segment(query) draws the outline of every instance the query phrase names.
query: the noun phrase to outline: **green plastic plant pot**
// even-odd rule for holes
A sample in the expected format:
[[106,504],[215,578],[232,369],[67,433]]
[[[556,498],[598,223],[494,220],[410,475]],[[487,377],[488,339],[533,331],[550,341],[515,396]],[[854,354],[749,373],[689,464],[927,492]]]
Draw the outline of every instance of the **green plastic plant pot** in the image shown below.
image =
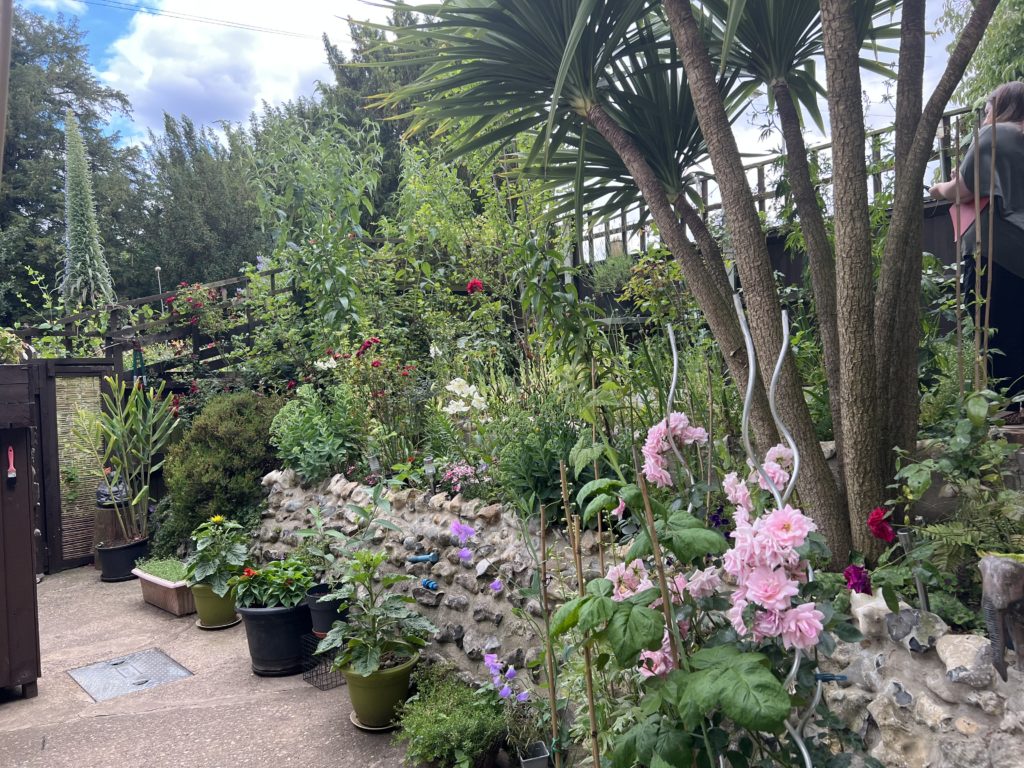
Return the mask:
[[239,620],[235,610],[234,590],[229,590],[223,597],[216,595],[210,585],[196,584],[191,587],[199,620],[199,626],[204,629],[214,629],[236,625]]
[[411,674],[419,659],[418,652],[406,662],[397,667],[376,672],[368,676],[358,675],[348,669],[343,669],[352,706],[361,725],[367,728],[385,728],[391,725],[395,717],[397,707],[408,697]]

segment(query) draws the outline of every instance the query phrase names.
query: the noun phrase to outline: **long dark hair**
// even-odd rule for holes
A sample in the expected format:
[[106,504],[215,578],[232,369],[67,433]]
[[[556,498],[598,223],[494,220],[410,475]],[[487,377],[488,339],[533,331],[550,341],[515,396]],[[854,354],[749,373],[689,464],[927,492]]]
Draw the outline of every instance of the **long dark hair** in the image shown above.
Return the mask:
[[986,123],[1024,123],[1024,82],[1012,81],[996,87],[989,96],[987,102],[987,108]]

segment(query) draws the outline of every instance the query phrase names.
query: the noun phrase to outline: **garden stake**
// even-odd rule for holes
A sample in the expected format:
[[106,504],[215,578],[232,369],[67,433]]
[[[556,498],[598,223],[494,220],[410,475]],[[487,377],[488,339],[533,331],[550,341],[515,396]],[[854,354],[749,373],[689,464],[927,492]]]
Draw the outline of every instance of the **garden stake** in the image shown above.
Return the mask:
[[[576,570],[579,597],[586,596],[585,588],[580,539],[579,516],[570,514],[566,464],[564,460],[560,460],[560,469],[561,489],[564,513],[569,526],[570,536],[570,544],[573,551]],[[584,645],[583,651],[586,691],[588,707],[592,753],[594,764],[597,768],[601,765],[598,741],[598,727],[594,700],[591,649],[589,645]]]
[[[673,620],[671,599],[660,546],[645,478],[639,467],[638,457],[634,445],[633,450],[633,456],[636,478],[642,495],[647,525],[652,547],[652,554],[658,576],[660,590],[662,597],[662,608],[666,623],[670,648],[675,668],[680,669],[680,654],[678,632],[678,627]],[[669,441],[674,443],[674,439],[670,436]]]
[[707,430],[708,438],[707,478],[706,476],[707,488],[705,506],[705,516],[710,515],[711,488],[713,472],[714,428],[713,415],[714,417],[714,397],[712,368],[710,362],[707,364],[708,386],[708,426]]
[[[602,520],[602,514],[599,510],[597,517],[598,546],[599,566],[602,575],[606,573],[603,539]],[[592,391],[596,391],[596,364],[593,357],[591,357],[591,381]],[[595,458],[593,463],[594,479],[596,480],[600,479],[600,474],[599,461]],[[592,425],[592,443],[596,444],[597,440],[596,413]]]
[[[981,340],[980,336],[982,323],[981,310],[981,271],[982,265],[981,238],[977,236],[981,219],[980,202],[980,165],[976,160],[974,166],[973,195],[975,214],[975,245],[974,252],[975,274],[974,311],[974,372],[973,387],[975,391],[979,390],[982,376],[980,355],[981,347]],[[979,138],[979,127],[980,113],[975,113],[976,120],[973,128],[974,146],[976,155]]]
[[[997,145],[997,133],[993,119],[992,132],[992,148],[990,162],[990,184],[989,205],[988,209],[989,219],[987,251],[986,280],[987,284],[984,311],[984,322],[982,332],[984,344],[984,352],[982,360],[983,368],[983,376],[981,389],[987,388],[987,364],[989,345],[991,297],[993,273],[994,227],[995,199],[995,169]],[[976,233],[978,230],[978,224],[976,224]]]
[[558,748],[558,726],[557,697],[553,651],[553,647],[550,634],[550,616],[547,597],[547,568],[546,505],[540,504],[540,541],[541,547],[540,570],[540,593],[545,629],[545,664],[548,681],[548,695],[551,712],[552,754],[554,756],[555,768],[561,768],[561,756]]
[[[957,244],[955,263],[955,297],[956,303],[955,314],[957,349],[957,373],[959,397],[962,402],[964,395],[963,334],[963,302],[961,281],[962,275],[961,253],[962,249],[962,230],[960,224],[960,183],[955,186],[955,209],[957,213],[956,230],[961,233],[961,237]],[[955,120],[956,167],[959,167],[960,159],[961,135],[961,125],[959,114]]]

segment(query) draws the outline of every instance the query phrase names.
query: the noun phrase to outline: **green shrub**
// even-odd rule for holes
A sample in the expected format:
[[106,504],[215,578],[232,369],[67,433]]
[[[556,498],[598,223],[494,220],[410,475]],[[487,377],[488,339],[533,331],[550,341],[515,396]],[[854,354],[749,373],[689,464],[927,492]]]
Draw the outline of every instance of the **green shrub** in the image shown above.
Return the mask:
[[507,724],[503,705],[492,697],[475,690],[457,678],[450,667],[435,665],[416,672],[418,692],[403,705],[401,713],[402,729],[395,739],[407,745],[406,761],[410,766],[424,763],[455,768],[469,768],[482,764],[488,754],[499,747],[507,731]]
[[154,549],[159,554],[173,553],[187,545],[190,533],[201,523],[216,514],[238,522],[248,529],[256,526],[264,494],[260,482],[263,475],[275,468],[277,460],[268,438],[270,425],[280,405],[280,400],[259,396],[249,391],[215,396],[196,417],[184,438],[169,451],[165,467],[166,482],[170,507],[157,533]]
[[278,450],[278,455],[285,467],[293,469],[308,483],[316,483],[344,470],[360,460],[363,442],[366,405],[359,406],[350,387],[340,382],[322,393],[309,385],[300,386],[294,398],[283,406],[273,420],[271,427],[271,442]]

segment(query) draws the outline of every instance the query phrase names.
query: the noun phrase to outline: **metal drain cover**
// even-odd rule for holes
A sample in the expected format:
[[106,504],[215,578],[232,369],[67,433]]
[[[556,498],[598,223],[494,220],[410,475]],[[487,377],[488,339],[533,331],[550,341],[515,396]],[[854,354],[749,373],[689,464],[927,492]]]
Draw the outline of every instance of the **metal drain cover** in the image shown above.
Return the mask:
[[103,701],[191,676],[191,672],[158,649],[154,648],[71,670],[67,673],[97,702]]

